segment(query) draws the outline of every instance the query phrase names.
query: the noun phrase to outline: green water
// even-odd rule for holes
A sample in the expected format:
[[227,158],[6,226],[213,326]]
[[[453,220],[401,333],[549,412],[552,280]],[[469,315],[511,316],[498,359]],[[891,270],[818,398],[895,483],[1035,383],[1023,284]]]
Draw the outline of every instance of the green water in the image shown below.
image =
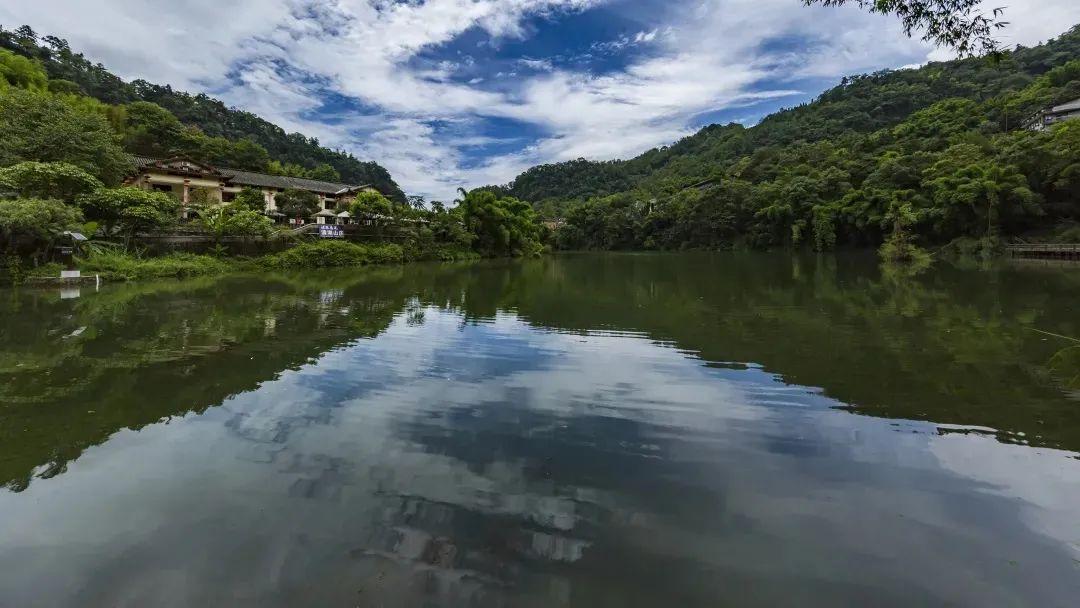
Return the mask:
[[580,254],[452,266],[418,265],[358,272],[224,278],[82,288],[77,295],[52,290],[0,292],[0,606],[1076,606],[1080,583],[1080,265],[938,266],[915,278],[881,272],[872,256]]

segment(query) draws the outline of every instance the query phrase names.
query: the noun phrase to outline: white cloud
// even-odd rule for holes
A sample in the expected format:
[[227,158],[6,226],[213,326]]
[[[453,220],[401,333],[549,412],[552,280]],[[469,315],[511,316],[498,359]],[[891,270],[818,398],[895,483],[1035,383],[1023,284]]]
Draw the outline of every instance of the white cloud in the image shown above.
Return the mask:
[[549,72],[554,70],[554,67],[550,60],[542,59],[538,59],[522,58],[517,61],[517,63],[525,67],[537,71]]
[[[524,18],[594,8],[605,0],[433,0],[399,3],[382,0],[192,0],[170,2],[139,0],[58,0],[0,7],[0,24],[29,23],[41,32],[67,37],[72,45],[124,77],[167,83],[181,89],[209,92],[276,123],[384,164],[406,190],[448,199],[457,186],[505,182],[529,165],[575,158],[628,157],[692,132],[695,118],[702,113],[793,93],[783,82],[803,78],[835,78],[850,73],[912,64],[946,55],[921,42],[904,37],[895,18],[867,14],[855,8],[801,7],[792,0],[705,0],[688,9],[635,17],[651,26],[610,40],[595,40],[593,53],[642,52],[620,72],[596,73],[563,68],[546,57],[521,57],[517,63],[527,69],[490,79],[466,56],[457,61],[417,62],[418,56],[479,27],[492,39],[528,37]],[[1001,36],[1006,44],[1037,44],[1080,19],[1080,5],[1066,0],[1022,0],[1006,8],[1011,27]],[[468,155],[470,126],[481,124],[484,116],[527,122],[544,136],[516,153],[477,162]],[[327,91],[355,100],[365,112],[327,115],[321,101]],[[618,9],[627,15],[635,7],[623,2]],[[435,123],[455,125],[452,129],[435,129]]]

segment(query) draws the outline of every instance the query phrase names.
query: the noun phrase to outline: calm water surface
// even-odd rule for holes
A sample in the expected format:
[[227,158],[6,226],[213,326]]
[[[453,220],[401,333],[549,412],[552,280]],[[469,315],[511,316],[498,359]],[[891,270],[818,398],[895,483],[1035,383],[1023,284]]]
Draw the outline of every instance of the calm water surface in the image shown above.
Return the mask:
[[966,268],[943,264],[913,279],[882,272],[870,255],[626,255],[561,255],[540,260],[108,286],[63,299],[54,291],[0,291],[0,606],[1004,606],[1078,606],[1080,593],[1080,266]]

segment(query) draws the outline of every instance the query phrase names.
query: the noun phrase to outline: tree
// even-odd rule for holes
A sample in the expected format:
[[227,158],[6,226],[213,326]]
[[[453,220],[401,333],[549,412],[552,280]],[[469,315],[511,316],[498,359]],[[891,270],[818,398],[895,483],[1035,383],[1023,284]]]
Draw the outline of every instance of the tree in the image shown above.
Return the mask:
[[310,179],[331,182],[341,182],[341,176],[337,170],[327,163],[322,163],[307,172],[307,177]]
[[321,163],[313,169],[309,169],[302,165],[274,160],[270,160],[266,165],[266,171],[271,174],[332,182],[340,182],[342,178],[338,171],[333,167],[326,163]]
[[201,224],[218,239],[224,236],[265,237],[270,235],[274,231],[273,222],[266,216],[236,203],[209,208],[204,211],[200,219]]
[[273,233],[274,229],[273,220],[260,213],[246,209],[235,209],[226,215],[226,219],[221,233],[228,236],[241,236],[248,237],[253,236],[266,237]]
[[132,169],[132,161],[120,146],[109,122],[100,114],[88,112],[69,104],[62,98],[48,94],[16,89],[0,92],[0,167],[26,160],[45,162],[66,162],[77,166],[107,184],[117,184]]
[[125,246],[129,246],[131,241],[138,232],[142,231],[163,229],[173,224],[176,220],[179,212],[180,204],[175,198],[165,193],[145,190],[133,187],[122,187],[118,188],[102,188],[79,199],[79,204],[88,219],[101,222],[107,235],[118,231],[125,236]]
[[5,251],[12,251],[20,237],[35,241],[35,252],[47,252],[51,247],[52,242],[65,230],[73,230],[79,227],[83,219],[82,213],[76,208],[55,200],[28,198],[21,198],[12,200],[0,200],[0,235],[3,239]]
[[47,90],[53,93],[64,95],[82,95],[83,93],[80,87],[77,83],[68,80],[58,79],[53,79],[48,81]]
[[312,192],[295,189],[287,189],[275,195],[275,203],[278,209],[287,216],[297,218],[309,218],[320,211],[320,204],[318,196]]
[[458,207],[466,229],[474,236],[473,245],[474,250],[483,255],[530,255],[538,253],[541,248],[538,238],[539,228],[535,221],[536,216],[530,205],[517,199],[509,197],[501,198],[489,190],[474,190],[466,194]]
[[807,6],[818,4],[825,6],[836,6],[855,4],[874,13],[893,14],[899,17],[908,36],[921,32],[923,40],[932,42],[937,45],[954,49],[963,57],[977,52],[996,53],[1000,47],[992,35],[998,30],[1006,26],[1007,22],[999,21],[1004,9],[993,8],[989,17],[977,10],[982,5],[982,0],[803,0]]
[[36,61],[16,54],[6,49],[0,49],[0,90],[11,86],[38,91],[45,91],[48,86],[48,79],[42,66]]
[[9,185],[21,197],[32,198],[55,199],[73,203],[78,196],[89,193],[103,186],[102,182],[73,164],[60,162],[46,163],[27,161],[0,169],[0,180]]
[[377,216],[392,217],[396,215],[393,203],[380,193],[365,191],[358,193],[350,205],[350,213],[355,216]]
[[926,251],[914,244],[909,228],[919,221],[919,215],[910,199],[915,198],[914,191],[896,191],[899,196],[890,201],[889,207],[886,213],[886,221],[892,223],[892,230],[889,236],[878,250],[879,256],[887,263],[910,263],[916,266],[929,264],[930,256]]
[[123,132],[124,147],[136,154],[155,158],[168,157],[178,153],[185,147],[185,127],[171,112],[156,104],[144,101],[140,101],[126,105],[126,122]]
[[945,237],[984,234],[988,239],[994,236],[1001,221],[1018,223],[1026,216],[1040,214],[1037,195],[1028,188],[1027,180],[1014,166],[1000,164],[971,144],[959,144],[949,148],[939,161],[926,170],[926,187],[930,192],[935,206],[932,212],[937,230]]
[[250,187],[244,187],[236,196],[233,202],[234,204],[252,211],[261,213],[265,210],[266,204],[265,195],[262,190]]
[[268,151],[262,146],[251,139],[246,137],[235,141],[229,141],[226,151],[218,161],[230,167],[255,171],[263,171],[270,159]]

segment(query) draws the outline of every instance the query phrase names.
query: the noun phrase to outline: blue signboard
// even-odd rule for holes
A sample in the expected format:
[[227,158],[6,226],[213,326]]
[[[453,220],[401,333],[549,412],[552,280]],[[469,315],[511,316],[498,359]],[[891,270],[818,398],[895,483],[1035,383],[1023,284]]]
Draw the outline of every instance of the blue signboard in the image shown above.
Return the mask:
[[341,227],[336,225],[321,225],[319,228],[319,236],[322,238],[344,238],[344,233]]

